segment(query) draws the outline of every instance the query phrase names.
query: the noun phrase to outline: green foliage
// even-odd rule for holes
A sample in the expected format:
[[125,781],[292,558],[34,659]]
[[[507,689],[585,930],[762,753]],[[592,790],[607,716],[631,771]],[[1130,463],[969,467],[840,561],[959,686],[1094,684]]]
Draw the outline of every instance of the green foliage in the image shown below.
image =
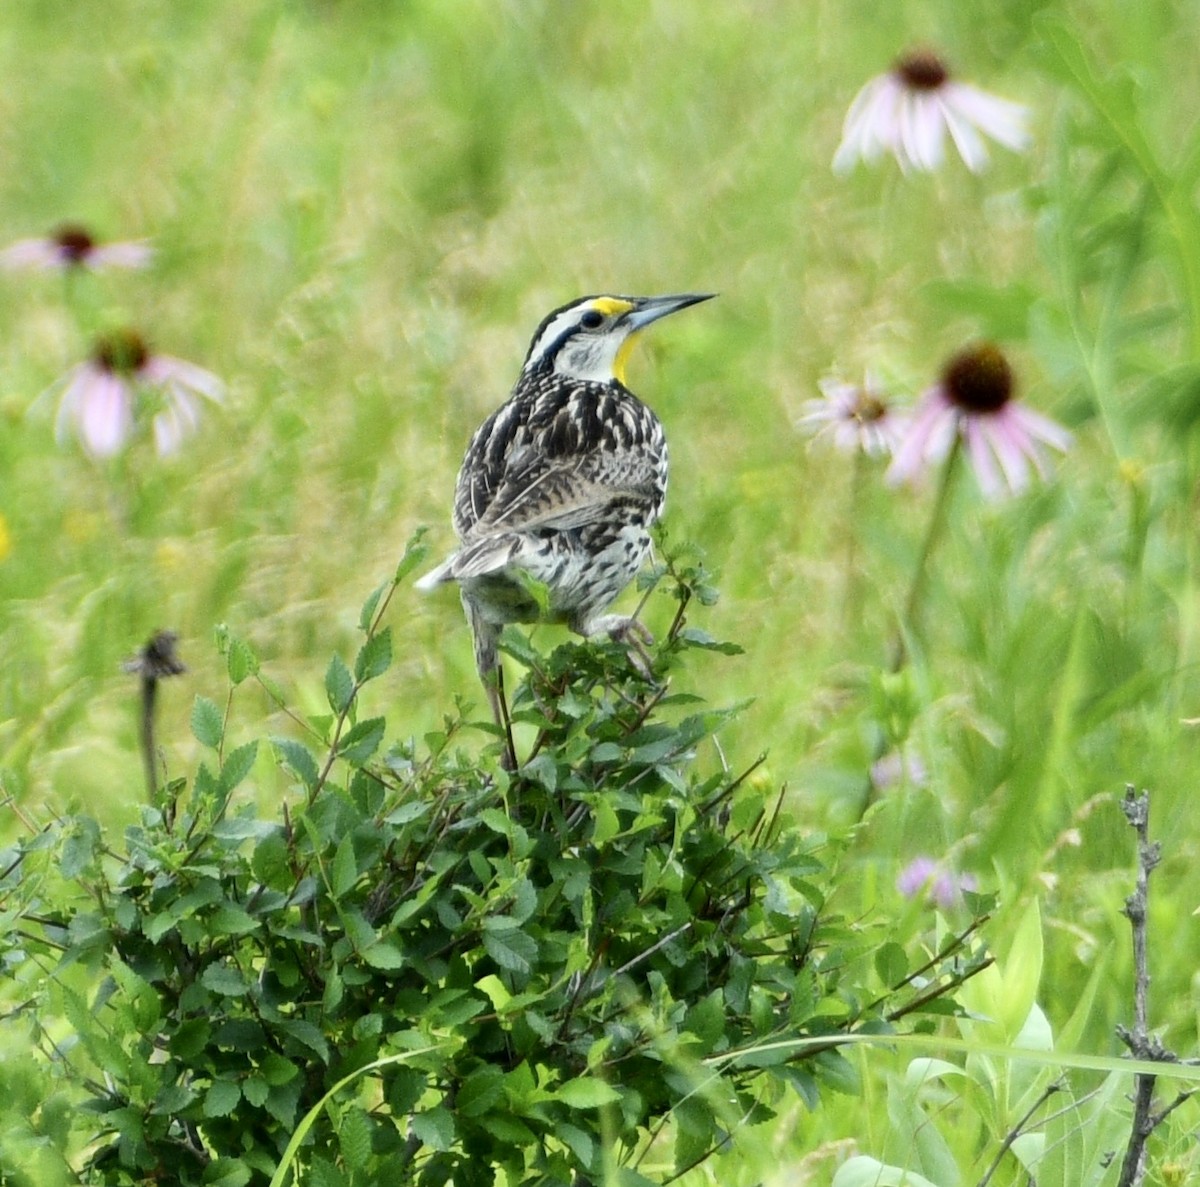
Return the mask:
[[[144,807],[120,840],[83,815],[67,819],[23,845],[9,867],[6,961],[29,981],[31,1027],[63,1092],[75,1097],[77,1138],[90,1150],[86,1182],[244,1185],[287,1182],[291,1172],[314,1184],[491,1184],[500,1169],[510,1182],[564,1184],[635,1171],[668,1133],[675,1173],[696,1165],[797,1094],[812,1109],[825,1093],[858,1091],[857,1069],[836,1050],[839,1036],[880,1033],[950,1009],[947,993],[987,962],[977,943],[957,936],[916,974],[880,925],[846,919],[830,905],[832,846],[789,825],[777,791],[698,757],[731,714],[671,688],[667,673],[686,652],[715,646],[687,623],[694,591],[706,587],[702,569],[671,557],[659,572],[677,605],[672,627],[652,654],[659,683],[645,678],[618,644],[569,643],[542,657],[515,631],[505,641],[529,666],[511,705],[518,733],[533,740],[512,775],[458,747],[468,721],[458,715],[421,741],[385,741],[384,718],[360,715],[364,688],[388,670],[391,633],[381,624],[395,581],[363,611],[364,638],[352,664],[334,657],[324,680],[332,715],[308,724],[305,737],[227,745],[243,727],[198,696],[191,726],[209,751],[189,789],[169,788],[171,803]],[[235,793],[264,753],[294,780],[279,813],[263,816]],[[260,666],[226,631],[221,647],[246,657],[244,679]]]
[[[880,989],[943,948],[942,924],[927,903],[902,904],[895,873],[921,853],[1003,895],[987,939],[1008,955],[1034,898],[1045,926],[1037,1000],[1060,1052],[1113,1052],[1113,1024],[1128,1020],[1127,835],[1110,796],[1129,778],[1152,788],[1169,892],[1152,901],[1152,1015],[1174,1051],[1195,1054],[1198,956],[1185,913],[1200,899],[1200,843],[1193,792],[1200,766],[1200,560],[1194,515],[1200,478],[1200,142],[1191,103],[1200,6],[1169,1],[1023,0],[1011,5],[825,5],[533,4],[507,0],[72,5],[14,0],[3,11],[7,183],[0,190],[1,245],[79,219],[103,241],[148,237],[157,254],[150,270],[0,275],[0,799],[11,800],[3,887],[6,1046],[0,1059],[0,1177],[22,1184],[73,1179],[61,1155],[81,1088],[28,1059],[27,1022],[46,1000],[45,969],[107,1020],[104,913],[132,892],[110,883],[141,843],[185,869],[218,851],[210,831],[256,804],[272,835],[240,842],[254,884],[290,886],[292,849],[316,848],[308,816],[363,777],[455,780],[481,741],[475,723],[441,715],[475,681],[469,637],[450,593],[391,614],[393,667],[356,689],[387,648],[357,660],[388,586],[368,598],[357,636],[344,591],[369,587],[413,523],[434,522],[437,549],[450,545],[445,509],[468,432],[509,390],[531,330],[549,308],[582,292],[717,289],[713,311],[637,347],[630,382],[661,414],[671,443],[671,528],[702,543],[727,595],[702,625],[746,654],[719,667],[720,704],[755,699],[719,736],[729,755],[771,754],[733,793],[733,812],[787,783],[783,815],[840,839],[820,852],[841,915],[893,921],[871,960]],[[981,501],[966,474],[953,486],[905,670],[888,672],[889,649],[920,554],[932,493],[892,489],[872,461],[801,439],[793,422],[823,376],[872,374],[903,403],[928,388],[947,354],[981,335],[1001,342],[1018,372],[1020,399],[1072,427],[1075,443],[1046,483],[1002,504]],[[966,1180],[1009,1112],[959,1125],[992,1096],[949,1070],[914,1091],[909,1050],[875,1047],[859,1061],[868,1092],[780,1110],[711,1175],[739,1186],[828,1173],[850,1143],[901,1166],[894,1145],[936,1126]],[[937,173],[900,175],[891,160],[840,178],[828,168],[851,95],[916,41],[945,52],[954,77],[1029,106],[1033,144],[971,175],[952,156]],[[229,395],[175,457],[157,457],[143,414],[129,453],[102,463],[54,437],[57,386],[100,331],[127,324],[225,380]],[[161,691],[161,821],[142,819],[137,724],[121,662],[161,626],[177,627],[189,674]],[[1128,1079],[1051,1101],[1040,1182],[1066,1182],[1108,1149]],[[544,701],[517,689],[520,748],[543,795],[566,795],[572,776],[539,739]],[[1151,1178],[1177,1183],[1196,1167],[1194,1103],[1169,1116],[1155,1138]],[[306,1182],[364,1175],[348,1138],[301,1148]],[[45,1054],[105,1087],[98,1060],[63,1021],[40,1042]],[[708,690],[713,658],[692,624],[672,658],[678,688]],[[321,854],[317,894],[361,891],[354,841]],[[702,736],[693,759],[670,754],[650,778],[702,784],[718,760]],[[225,944],[253,946],[265,925],[231,887]],[[621,815],[598,796],[591,843],[620,843]],[[638,1166],[663,1177],[674,1164],[674,1122]],[[450,1112],[414,1112],[413,1132],[452,1143]],[[523,952],[487,931],[497,981]],[[280,1086],[246,1076],[232,1118]],[[676,699],[650,710],[649,726],[707,711]],[[348,1085],[313,1122],[314,1138],[345,1115]],[[360,1106],[372,1118],[381,1072],[362,1075]],[[665,640],[671,607],[653,598],[646,621]],[[1000,996],[1009,1037],[1029,995]],[[902,777],[878,778],[872,764],[888,748]],[[249,1009],[255,980],[218,1002]],[[593,712],[574,687],[556,711]],[[992,1184],[1022,1179],[1013,1151]],[[237,1182],[236,1153],[207,1174]],[[201,1078],[191,1109],[202,1118],[210,1084]],[[159,914],[152,937],[188,926]],[[45,1015],[65,1019],[62,988]]]

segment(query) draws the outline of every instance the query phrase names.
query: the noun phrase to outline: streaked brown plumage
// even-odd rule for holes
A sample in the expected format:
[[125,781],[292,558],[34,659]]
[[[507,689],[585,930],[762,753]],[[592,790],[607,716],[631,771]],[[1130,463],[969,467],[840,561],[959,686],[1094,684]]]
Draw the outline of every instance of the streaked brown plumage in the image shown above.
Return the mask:
[[506,724],[496,643],[502,625],[541,618],[522,573],[548,589],[548,617],[586,636],[605,633],[624,638],[646,632],[635,620],[604,612],[636,574],[651,545],[647,529],[661,515],[667,490],[668,452],[661,422],[623,383],[624,362],[634,334],[657,319],[710,297],[709,293],[652,298],[588,296],[552,312],[539,326],[510,399],[482,423],[470,442],[457,479],[452,521],[462,547],[417,583],[422,590],[456,580],[474,637],[477,664],[498,722]]

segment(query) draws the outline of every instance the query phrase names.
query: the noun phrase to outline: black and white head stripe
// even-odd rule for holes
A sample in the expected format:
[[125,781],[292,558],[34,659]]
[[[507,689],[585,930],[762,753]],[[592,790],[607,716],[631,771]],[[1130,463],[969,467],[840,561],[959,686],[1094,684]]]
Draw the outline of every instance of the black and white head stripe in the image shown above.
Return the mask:
[[[637,302],[632,298],[598,295],[578,299],[553,311],[542,321],[534,335],[523,368],[525,373],[560,370],[558,359],[565,345],[576,336],[598,340],[609,337],[622,317],[636,308]],[[627,331],[615,335],[612,354],[626,335]]]
[[714,294],[682,294],[656,297],[592,296],[579,299],[553,312],[542,322],[534,336],[523,369],[523,374],[554,374],[577,380],[605,383],[624,380],[623,370],[632,335],[662,317],[710,298]]

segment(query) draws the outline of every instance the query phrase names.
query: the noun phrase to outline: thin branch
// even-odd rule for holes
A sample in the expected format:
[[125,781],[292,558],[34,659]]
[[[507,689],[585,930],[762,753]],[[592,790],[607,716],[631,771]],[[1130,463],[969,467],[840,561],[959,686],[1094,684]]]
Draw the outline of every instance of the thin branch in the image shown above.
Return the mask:
[[1047,1086],[1035,1102],[1010,1130],[998,1150],[994,1159],[979,1182],[978,1187],[986,1187],[999,1167],[1005,1155],[1019,1136],[1023,1133],[1026,1126],[1033,1116],[1050,1097],[1062,1089],[1062,1082],[1056,1081]]
[[[1160,844],[1149,841],[1149,792],[1135,793],[1133,785],[1127,785],[1122,807],[1128,821],[1136,833],[1138,866],[1135,888],[1126,900],[1124,911],[1131,924],[1134,965],[1134,1024],[1132,1030],[1118,1026],[1117,1033],[1136,1059],[1172,1062],[1177,1059],[1149,1030],[1148,994],[1150,981],[1147,948],[1147,926],[1149,879],[1161,856]],[[1122,1164],[1117,1187],[1139,1187],[1147,1171],[1147,1141],[1154,1129],[1181,1101],[1156,1114],[1152,1109],[1156,1077],[1139,1073],[1135,1079],[1134,1108],[1130,1138]]]

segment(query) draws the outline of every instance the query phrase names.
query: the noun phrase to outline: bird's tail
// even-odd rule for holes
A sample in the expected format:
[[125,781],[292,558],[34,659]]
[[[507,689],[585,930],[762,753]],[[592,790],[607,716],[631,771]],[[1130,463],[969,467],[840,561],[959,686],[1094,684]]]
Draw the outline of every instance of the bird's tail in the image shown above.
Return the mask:
[[523,544],[522,538],[517,533],[506,533],[478,541],[453,554],[440,565],[417,580],[414,586],[420,591],[427,592],[444,583],[478,577],[500,572],[516,560]]
[[422,592],[430,592],[438,586],[453,579],[451,571],[455,557],[452,557],[421,577],[414,583],[416,589]]

